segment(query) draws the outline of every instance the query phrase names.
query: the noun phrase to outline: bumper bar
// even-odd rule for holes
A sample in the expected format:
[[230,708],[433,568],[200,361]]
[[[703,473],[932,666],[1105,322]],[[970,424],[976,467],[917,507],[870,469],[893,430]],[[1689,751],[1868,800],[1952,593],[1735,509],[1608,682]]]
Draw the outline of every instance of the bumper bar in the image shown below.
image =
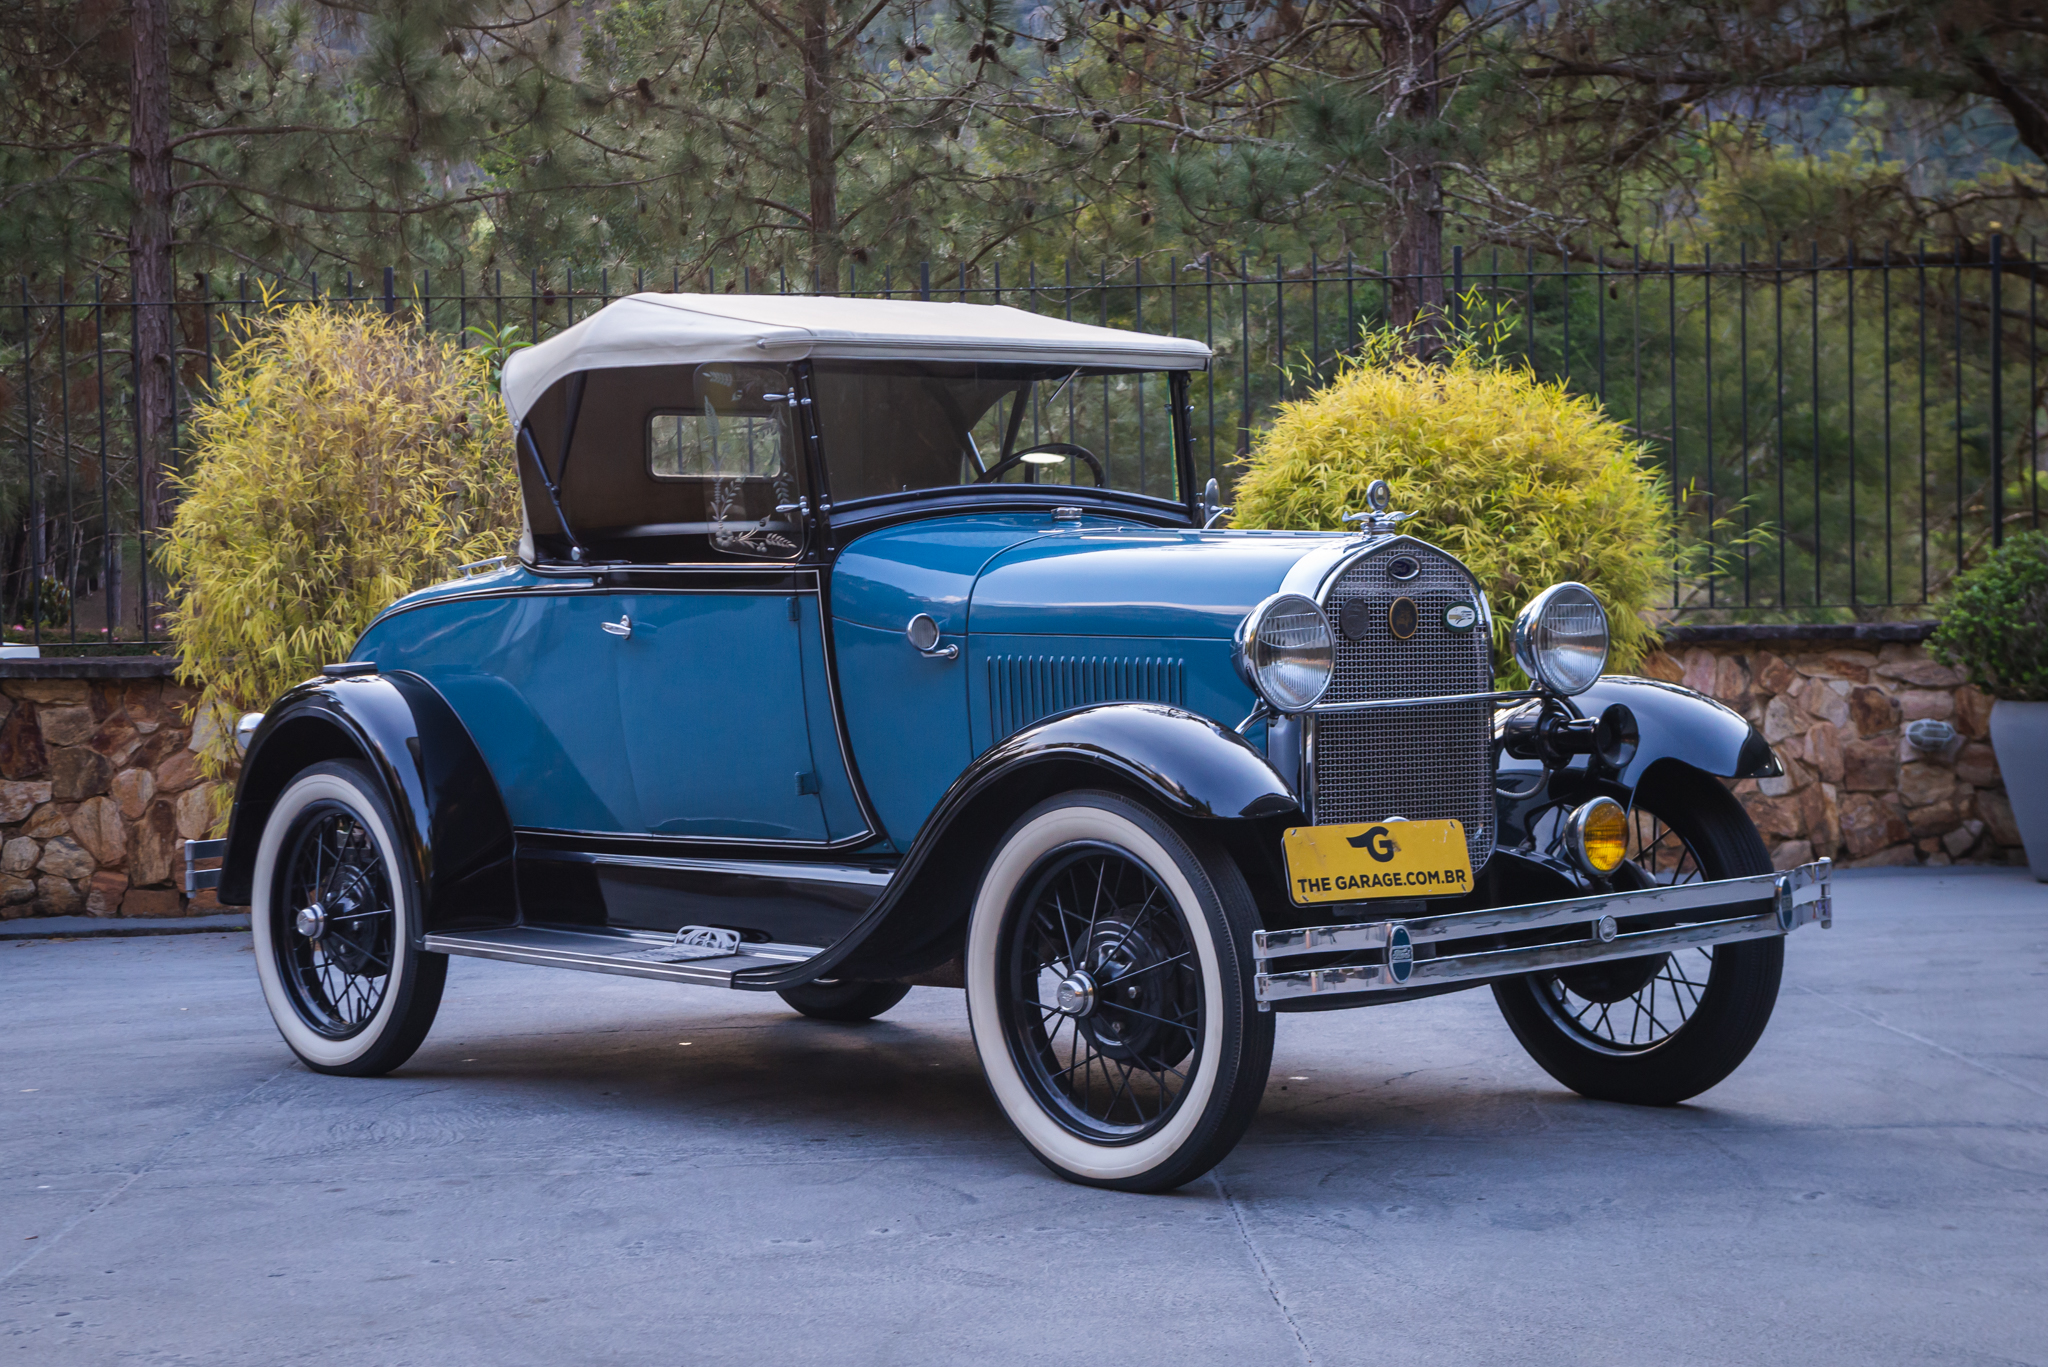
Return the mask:
[[[1784,872],[1409,919],[1262,932],[1255,935],[1256,994],[1263,1010],[1272,1002],[1296,997],[1397,991],[1412,987],[1507,977],[1533,972],[1667,952],[1678,948],[1782,935],[1809,923],[1831,926],[1831,860],[1823,859]],[[1283,972],[1271,972],[1271,961],[1309,954],[1368,953],[1373,962]],[[1555,941],[1507,949],[1470,946],[1465,952],[1435,953],[1439,947],[1456,951],[1460,942],[1546,929],[1561,932]],[[1618,922],[1649,915],[1679,923],[1623,932]]]

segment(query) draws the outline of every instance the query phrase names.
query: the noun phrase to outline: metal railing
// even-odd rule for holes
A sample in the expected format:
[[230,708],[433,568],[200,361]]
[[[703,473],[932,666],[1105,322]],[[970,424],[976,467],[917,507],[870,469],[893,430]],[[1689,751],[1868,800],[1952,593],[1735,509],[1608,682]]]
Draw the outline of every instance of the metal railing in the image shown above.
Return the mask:
[[[1913,613],[1938,597],[1949,577],[2013,528],[2039,526],[2043,482],[2042,284],[2048,262],[1996,239],[1934,247],[1707,253],[1688,261],[1574,251],[1547,256],[1454,248],[1441,283],[1449,329],[1601,403],[1643,443],[1645,461],[1666,478],[1691,564],[1670,590],[1675,613],[1787,620]],[[162,639],[153,603],[163,594],[137,515],[134,320],[139,309],[168,309],[178,352],[169,450],[242,322],[270,305],[313,301],[400,313],[469,344],[514,327],[521,342],[551,335],[617,298],[642,289],[780,293],[826,287],[740,267],[729,271],[473,272],[454,270],[357,280],[196,277],[176,301],[133,302],[113,279],[20,286],[16,300],[0,306],[0,603],[6,640],[129,648]],[[1110,267],[848,269],[838,294],[997,303],[1089,322],[1203,339],[1218,355],[1193,388],[1198,475],[1225,483],[1277,406],[1331,379],[1365,328],[1384,326],[1400,282],[1367,262],[1310,258],[1255,267],[1167,258]]]

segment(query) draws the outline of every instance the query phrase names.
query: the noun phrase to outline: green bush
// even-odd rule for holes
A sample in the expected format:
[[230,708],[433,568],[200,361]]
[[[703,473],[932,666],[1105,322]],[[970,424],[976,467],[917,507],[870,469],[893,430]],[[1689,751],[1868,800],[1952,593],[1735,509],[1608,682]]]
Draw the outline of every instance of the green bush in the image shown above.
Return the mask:
[[1403,529],[1459,557],[1477,577],[1496,613],[1498,659],[1509,669],[1505,635],[1516,611],[1544,587],[1566,579],[1585,583],[1601,597],[1612,622],[1611,671],[1632,669],[1658,642],[1648,612],[1670,591],[1675,553],[1669,491],[1640,461],[1644,450],[1594,403],[1515,366],[1490,362],[1479,345],[1468,340],[1435,365],[1404,356],[1398,333],[1369,333],[1360,352],[1328,385],[1304,400],[1287,404],[1254,446],[1235,491],[1237,528],[1336,529],[1344,512],[1365,510],[1365,489],[1375,477],[1391,482],[1396,509],[1418,514]]
[[2012,536],[1993,556],[1957,577],[1947,609],[1930,641],[1932,652],[1941,662],[1963,669],[1973,683],[1995,697],[2015,701],[2048,701],[2048,533],[2030,532]]
[[492,388],[490,356],[379,317],[305,305],[270,313],[219,367],[212,393],[189,416],[194,451],[161,557],[172,591],[168,628],[181,660],[180,679],[200,687],[211,740],[201,757],[216,778],[230,765],[231,717],[263,707],[325,663],[344,659],[374,614],[396,597],[447,577],[456,565],[512,550],[519,529],[517,476],[506,416]]

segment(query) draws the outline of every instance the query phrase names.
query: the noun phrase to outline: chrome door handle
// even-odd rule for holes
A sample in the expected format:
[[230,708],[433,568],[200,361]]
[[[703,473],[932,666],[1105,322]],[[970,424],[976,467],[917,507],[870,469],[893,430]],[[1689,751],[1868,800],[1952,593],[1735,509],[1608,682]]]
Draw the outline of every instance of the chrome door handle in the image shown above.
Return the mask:
[[905,629],[906,640],[925,658],[952,660],[959,656],[960,648],[957,644],[940,645],[940,630],[936,622],[929,614],[919,613],[910,620]]
[[617,622],[606,621],[601,623],[602,631],[626,639],[630,639],[633,633],[633,629],[630,614],[622,614],[621,619]]

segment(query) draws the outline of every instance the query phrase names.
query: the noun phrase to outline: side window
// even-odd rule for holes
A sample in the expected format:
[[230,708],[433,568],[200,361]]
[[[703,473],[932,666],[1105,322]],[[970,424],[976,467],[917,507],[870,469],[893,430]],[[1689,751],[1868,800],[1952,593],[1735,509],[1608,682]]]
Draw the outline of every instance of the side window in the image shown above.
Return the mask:
[[769,476],[783,467],[782,426],[779,417],[708,413],[657,413],[650,416],[648,438],[650,473],[658,480],[702,479],[723,476]]
[[695,486],[712,548],[730,554],[786,559],[799,551],[795,523],[776,509],[796,502],[797,486],[790,468],[793,441],[783,391],[787,390],[787,374],[774,368],[704,364],[694,374],[696,406],[688,410],[655,410],[646,418],[647,473],[660,484]]

